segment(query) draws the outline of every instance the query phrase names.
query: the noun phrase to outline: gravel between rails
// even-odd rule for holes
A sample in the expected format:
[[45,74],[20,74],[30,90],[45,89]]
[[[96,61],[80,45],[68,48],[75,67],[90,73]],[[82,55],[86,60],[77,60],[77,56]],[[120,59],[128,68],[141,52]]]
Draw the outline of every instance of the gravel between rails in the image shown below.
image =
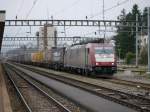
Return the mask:
[[123,72],[119,72],[114,75],[114,77],[119,79],[132,81],[139,82],[143,83],[150,84],[150,76],[147,74],[140,75],[139,73],[136,73],[129,70],[127,70]]
[[23,79],[18,76],[17,76],[13,71],[11,76],[16,83],[24,97],[28,104],[32,110],[34,112],[61,112],[50,100],[38,91],[32,86]]
[[83,81],[98,85],[108,88],[114,89],[117,90],[124,92],[126,92],[130,94],[138,95],[142,96],[146,98],[150,98],[150,94],[146,94],[149,93],[149,90],[144,89],[140,88],[137,88],[137,86],[133,87],[135,86],[131,86],[119,84],[118,84],[111,82],[102,80],[104,79],[98,78],[91,78],[79,75],[72,74],[63,72],[56,71],[48,69],[37,67],[29,65],[22,65],[25,66],[32,67],[36,69],[42,70],[48,73],[53,73],[57,75],[63,76],[74,79]]
[[121,87],[125,89],[123,91],[133,94],[145,97],[146,98],[150,99],[150,87],[146,86],[144,86],[141,84],[139,84],[135,82],[135,83],[131,81],[127,82],[129,81],[127,80],[128,81],[124,80],[120,79],[122,80],[118,79],[104,79],[103,81],[110,83],[113,85],[117,84],[117,86],[120,85],[118,86],[123,86]]
[[[132,105],[134,108],[135,106],[133,106],[135,102],[137,105],[141,105],[141,103],[140,104],[138,104],[141,99],[139,100],[137,99],[137,97],[136,97],[136,100],[134,101],[134,99],[132,100],[129,99],[129,97],[128,97],[128,100],[130,100],[130,104],[132,104],[133,101],[133,105]],[[148,106],[147,107],[144,106],[145,104],[144,103],[147,103],[147,99],[146,102],[145,102],[145,99],[144,102],[142,104],[144,104],[142,107],[139,106],[139,108],[147,108]],[[96,88],[95,87],[94,88],[91,88],[92,91],[93,89],[97,91],[96,89],[98,88],[98,86],[96,86]],[[58,77],[59,76],[60,77],[59,75],[55,75],[53,74],[53,76],[57,76]],[[114,97],[118,97],[120,99],[120,96],[114,96]],[[89,82],[84,81],[85,82],[88,84]],[[121,94],[120,95],[122,96],[123,93]],[[44,75],[44,74],[41,72],[41,74],[43,74]],[[48,74],[45,74],[45,75],[48,75]],[[83,82],[83,80],[81,82]],[[87,86],[86,84],[85,86]],[[74,84],[75,84],[75,81]],[[111,94],[114,95],[114,94]],[[126,98],[125,101],[126,101]],[[63,79],[64,80],[64,78]],[[120,93],[120,92],[118,91]],[[29,68],[28,68],[29,69]],[[32,70],[33,70],[33,69]],[[34,70],[35,71],[35,70]],[[38,72],[38,71],[37,72]],[[49,74],[50,75],[50,74]],[[62,77],[61,77],[62,78]],[[70,79],[70,78],[69,78]],[[66,80],[66,79],[65,80]],[[76,79],[75,79],[76,80]],[[78,79],[77,79],[78,80]],[[71,81],[71,80],[70,80]],[[73,80],[72,80],[73,81]],[[78,83],[79,83],[79,82]],[[80,85],[81,85],[81,84]],[[94,85],[95,85],[95,84]],[[100,86],[99,86],[100,87]],[[105,92],[105,91],[104,91]],[[110,92],[109,92],[110,93]],[[107,93],[106,93],[107,94]],[[117,94],[116,94],[117,95]],[[125,95],[125,94],[124,94]],[[130,95],[129,95],[130,96]],[[131,95],[132,96],[132,95]],[[132,97],[133,98],[133,97]],[[142,99],[143,100],[143,99]],[[127,104],[128,104],[128,103]],[[136,107],[137,107],[137,106]]]
[[48,87],[47,87],[42,84],[27,76],[23,75],[23,77],[31,81],[43,90],[53,97],[62,104],[70,110],[70,111],[75,112],[88,112],[86,110],[72,102],[73,101],[70,101],[64,97],[58,94],[52,90]]
[[53,73],[57,75],[63,76],[69,78],[78,80],[86,82],[93,84],[99,85],[104,87],[109,88],[116,90],[123,91],[121,92],[126,92],[128,93],[138,95],[136,94],[143,95],[144,95],[144,97],[149,98],[150,98],[150,96],[145,96],[145,93],[149,92],[148,91],[144,89],[140,88],[137,88],[137,86],[133,87],[125,85],[118,84],[114,84],[116,83],[106,81],[100,78],[91,78],[83,76],[73,74],[62,72],[52,70],[38,67],[26,65],[29,67],[30,67],[40,70],[44,71],[50,74]]
[[12,84],[12,83],[6,75],[4,75],[5,81],[6,81],[6,85],[8,92],[11,104],[12,110],[14,112],[27,112],[24,105],[19,97],[16,93],[16,91]]

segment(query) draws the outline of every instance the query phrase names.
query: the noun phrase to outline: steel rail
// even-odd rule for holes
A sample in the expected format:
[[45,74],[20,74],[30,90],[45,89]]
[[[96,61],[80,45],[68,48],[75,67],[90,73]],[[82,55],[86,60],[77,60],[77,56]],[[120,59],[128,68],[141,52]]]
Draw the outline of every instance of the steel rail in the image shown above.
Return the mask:
[[17,86],[15,82],[11,77],[11,73],[10,70],[8,70],[4,65],[5,71],[8,77],[12,83],[15,88],[17,92],[17,93],[20,97],[28,112],[32,112],[31,108],[30,107],[27,103],[27,102],[22,94]]
[[[142,73],[146,73],[146,70],[133,70],[135,69],[131,70],[133,69],[129,70],[132,72],[136,72],[142,74]],[[118,68],[117,71],[122,71],[120,72],[125,71],[128,70],[123,68]]]
[[106,81],[118,84],[127,85],[134,87],[140,86],[139,87],[146,90],[150,90],[150,84],[146,83],[138,82],[126,80],[121,79],[117,78],[114,78],[112,79],[107,80],[109,79],[103,80]]
[[35,84],[29,80],[23,77],[21,74],[17,69],[12,69],[11,67],[11,71],[12,70],[23,79],[27,82],[34,87],[44,95],[54,103],[55,103],[56,106],[63,112],[71,112],[71,111],[58,101],[47,93]]
[[[74,79],[69,78],[55,74],[51,73],[51,74],[45,71],[36,69],[31,67],[22,65],[23,68],[24,66],[24,68],[39,74],[62,82],[73,86],[79,88],[80,88],[87,91],[97,95],[101,97],[105,97],[104,98],[118,103],[126,106],[132,108],[141,112],[148,112],[150,111],[149,107],[150,105],[150,99],[149,99],[139,96],[127,93],[117,90],[112,89],[97,85],[86,82],[81,81]],[[81,85],[82,84],[87,85],[91,87],[92,87],[106,91],[106,95],[105,93],[100,93],[103,91],[99,92],[97,91],[92,89],[92,90]],[[123,99],[118,99],[120,98],[113,97],[113,95],[121,96],[122,98],[122,96],[128,98],[127,102],[123,97]],[[134,101],[134,100],[138,101],[139,105],[135,104],[132,102],[128,101],[129,99]],[[141,103],[144,101],[148,103],[148,105],[140,104]],[[20,63],[19,66],[21,66]],[[11,65],[11,66],[15,67],[12,65]],[[111,95],[112,93],[112,97]],[[69,81],[66,81],[67,80]],[[76,82],[78,83],[75,83]]]

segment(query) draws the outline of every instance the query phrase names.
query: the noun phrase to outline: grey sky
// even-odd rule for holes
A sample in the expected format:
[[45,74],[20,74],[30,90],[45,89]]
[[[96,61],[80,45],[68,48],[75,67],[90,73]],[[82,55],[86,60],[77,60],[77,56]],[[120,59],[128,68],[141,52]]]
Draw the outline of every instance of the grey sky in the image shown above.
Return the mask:
[[[6,19],[15,19],[15,18],[17,14],[18,19],[50,19],[52,15],[54,19],[85,19],[86,15],[89,18],[94,15],[97,15],[90,19],[102,19],[102,6],[103,0],[0,0],[0,10],[6,10]],[[123,1],[128,1],[124,3],[124,4],[112,9],[112,10],[106,12],[105,15],[105,19],[110,20],[116,20],[117,17],[120,13],[123,8],[124,8],[128,11],[127,12],[131,10],[131,9],[134,4],[138,4],[139,8],[142,9],[146,7],[150,6],[150,0],[105,0],[105,9],[107,9],[120,3]],[[66,30],[67,36],[93,36],[95,31],[99,29],[97,28],[84,28],[74,27]],[[8,28],[5,28],[5,36],[16,36],[17,33],[17,36],[31,36],[31,35],[25,33],[29,31],[29,27],[19,28],[9,27],[11,28],[6,27]],[[38,29],[38,28],[33,29],[32,27],[32,37],[35,33]],[[29,13],[34,3],[34,1],[37,1],[32,10],[31,13]],[[107,32],[106,33],[106,37],[110,37],[111,33]],[[63,31],[63,28],[58,28],[58,31],[61,32]],[[59,36],[64,36],[64,34],[59,33]],[[13,44],[18,43],[16,42],[9,42]],[[102,32],[100,36],[104,36]],[[30,14],[29,15],[29,16],[26,15]]]
[[[90,16],[98,13],[102,11],[102,1],[104,0],[37,0],[37,2],[34,7],[28,18],[29,19],[48,19],[52,14],[54,17],[54,19],[85,19],[85,16],[91,17]],[[7,19],[14,19],[16,15],[18,15],[18,19],[25,19],[35,0],[0,0],[0,9],[5,9],[7,12]],[[120,12],[124,7],[126,10],[130,10],[133,5],[135,3],[139,5],[140,9],[141,9],[144,7],[150,6],[150,0],[126,0],[129,1],[124,4],[105,13],[106,17],[106,19],[116,19],[116,18],[120,13]],[[105,0],[105,9],[109,8],[113,6],[122,1],[126,1],[124,0]],[[102,19],[102,15],[99,15],[91,19]]]

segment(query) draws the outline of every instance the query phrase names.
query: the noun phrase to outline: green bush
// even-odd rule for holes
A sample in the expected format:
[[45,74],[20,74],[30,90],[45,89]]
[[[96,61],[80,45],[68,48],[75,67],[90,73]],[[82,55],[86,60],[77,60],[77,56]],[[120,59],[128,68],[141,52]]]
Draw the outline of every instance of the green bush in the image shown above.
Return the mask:
[[133,64],[133,63],[135,59],[135,54],[131,52],[128,52],[126,55],[125,61],[126,59],[126,64]]

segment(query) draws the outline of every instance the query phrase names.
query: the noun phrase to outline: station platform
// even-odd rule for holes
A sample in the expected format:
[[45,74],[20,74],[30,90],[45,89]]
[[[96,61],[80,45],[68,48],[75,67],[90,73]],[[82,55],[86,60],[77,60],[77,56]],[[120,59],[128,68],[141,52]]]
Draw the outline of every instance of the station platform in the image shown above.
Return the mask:
[[0,112],[12,112],[11,104],[10,101],[8,93],[6,86],[5,80],[4,78],[4,74],[1,63],[0,65]]

